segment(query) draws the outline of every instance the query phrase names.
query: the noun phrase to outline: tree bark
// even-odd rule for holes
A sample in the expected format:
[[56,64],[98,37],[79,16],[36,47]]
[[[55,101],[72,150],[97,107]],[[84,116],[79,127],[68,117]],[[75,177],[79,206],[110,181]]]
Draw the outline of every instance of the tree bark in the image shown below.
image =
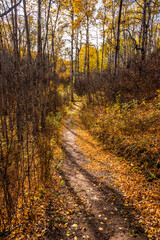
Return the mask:
[[38,46],[38,50],[37,48],[38,53],[37,57],[38,67],[38,78],[40,86],[40,90],[39,88],[40,94],[40,122],[42,130],[44,129],[45,125],[44,113],[43,108],[43,74],[42,57],[42,46],[41,29],[41,4],[42,0],[38,0],[38,44],[37,42]]
[[115,101],[116,93],[116,82],[117,82],[116,80],[117,76],[118,58],[120,43],[120,30],[121,20],[121,16],[122,10],[123,0],[120,0],[119,12],[118,19],[117,34],[117,41],[115,53],[115,63],[114,78],[113,86],[114,90],[114,99]]
[[74,10],[72,0],[71,1],[71,26],[72,30],[70,31],[72,31],[71,36],[71,102],[74,102],[73,89],[73,83],[74,73],[73,58],[73,49],[74,33]]
[[57,110],[57,100],[58,102],[57,95],[57,82],[56,71],[57,61],[57,57],[55,51],[55,36],[56,30],[58,19],[59,14],[61,5],[60,6],[60,2],[57,9],[57,13],[56,18],[54,24],[54,28],[52,28],[52,50],[53,66],[53,70],[54,86],[54,112],[58,111]]
[[2,17],[8,14],[9,13],[15,8],[19,5],[21,5],[19,4],[23,1],[21,0],[17,3],[15,2],[13,6],[1,14],[0,13],[0,17]]

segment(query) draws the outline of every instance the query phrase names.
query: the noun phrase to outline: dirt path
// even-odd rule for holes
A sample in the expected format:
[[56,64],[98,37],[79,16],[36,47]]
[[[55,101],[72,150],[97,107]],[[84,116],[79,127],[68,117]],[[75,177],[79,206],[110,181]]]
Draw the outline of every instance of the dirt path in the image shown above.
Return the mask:
[[146,235],[144,234],[142,229],[136,225],[134,221],[133,216],[129,213],[130,209],[123,205],[122,197],[118,191],[112,187],[112,180],[109,175],[105,184],[101,184],[98,179],[105,173],[99,172],[97,177],[96,173],[89,171],[85,169],[85,165],[89,160],[80,152],[78,147],[76,144],[76,137],[78,137],[76,133],[72,128],[72,124],[71,122],[72,116],[70,116],[66,122],[66,129],[64,132],[63,137],[64,141],[63,145],[64,151],[66,155],[66,159],[63,165],[63,169],[61,173],[65,180],[66,185],[77,201],[77,205],[81,206],[80,211],[74,214],[73,218],[74,224],[72,222],[70,227],[73,232],[76,233],[76,237],[68,237],[68,240],[71,239],[77,240],[81,239],[100,240],[113,240],[120,239],[118,240],[141,239],[147,239]]

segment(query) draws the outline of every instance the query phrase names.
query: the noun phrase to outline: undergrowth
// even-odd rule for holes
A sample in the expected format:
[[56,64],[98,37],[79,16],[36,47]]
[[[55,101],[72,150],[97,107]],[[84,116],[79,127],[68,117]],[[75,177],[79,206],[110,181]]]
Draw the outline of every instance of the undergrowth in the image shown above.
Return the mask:
[[145,231],[150,239],[154,240],[159,239],[160,233],[160,225],[159,221],[160,217],[159,204],[160,197],[159,195],[160,183],[158,178],[151,182],[146,181],[145,175],[136,164],[128,161],[122,157],[118,157],[109,150],[108,151],[103,149],[103,145],[92,136],[86,129],[82,123],[82,122],[77,114],[74,121],[74,129],[79,137],[77,137],[76,144],[80,147],[80,151],[89,159],[85,165],[85,168],[93,172],[98,173],[99,181],[104,183],[105,185],[109,183],[107,179],[111,177],[111,184],[121,192],[123,196],[125,206],[130,206],[132,209],[130,213],[132,214]]
[[[63,188],[64,184],[59,173],[59,169],[63,161],[64,156],[61,147],[61,124],[62,120],[66,114],[66,109],[61,109],[56,114],[50,113],[47,118],[45,130],[40,133],[35,137],[29,135],[28,146],[28,156],[25,144],[22,147],[23,151],[19,154],[19,158],[23,160],[18,162],[18,167],[23,170],[22,175],[19,174],[18,185],[13,174],[16,171],[14,161],[14,152],[10,154],[9,158],[11,162],[7,172],[8,177],[9,185],[8,193],[12,201],[15,210],[9,215],[7,209],[7,204],[5,200],[6,194],[3,190],[3,185],[0,195],[1,208],[0,213],[0,237],[4,237],[6,239],[31,239],[31,235],[35,239],[46,234],[49,228],[50,230],[51,226],[58,226],[60,221],[61,225],[65,224],[63,209],[65,205],[65,196]],[[16,186],[13,189],[12,185]]]
[[160,178],[160,144],[159,146],[160,138],[160,94],[158,94],[158,97],[150,102],[146,102],[145,100],[140,103],[138,101],[134,100],[128,103],[120,103],[119,97],[114,105],[101,106],[97,105],[90,105],[84,104],[80,114],[80,117],[83,123],[89,130],[92,135],[97,137],[103,144],[104,148],[112,151],[119,156],[122,156],[132,163],[133,162],[141,168],[141,170],[145,171],[147,178],[152,181],[153,179]]

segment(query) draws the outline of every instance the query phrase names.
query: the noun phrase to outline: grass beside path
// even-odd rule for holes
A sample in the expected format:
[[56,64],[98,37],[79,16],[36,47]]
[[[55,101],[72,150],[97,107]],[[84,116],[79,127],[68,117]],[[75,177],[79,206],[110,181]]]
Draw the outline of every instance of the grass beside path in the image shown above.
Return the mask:
[[[75,115],[72,121],[75,129],[79,137],[77,137],[77,144],[79,145],[80,149],[90,161],[85,167],[91,170],[98,172],[102,171],[102,170],[106,172],[106,178],[108,172],[112,177],[114,184],[123,194],[126,206],[132,206],[136,209],[132,213],[138,220],[141,226],[144,228],[148,235],[149,239],[160,239],[160,221],[159,223],[160,215],[160,198],[159,194],[160,186],[160,182],[156,179],[152,182],[148,182],[145,175],[138,166],[131,162],[129,162],[123,157],[118,157],[112,153],[108,150],[104,152],[104,147],[101,143],[96,141],[91,135],[82,122],[77,113]],[[105,181],[105,177],[104,175],[100,181]],[[91,123],[93,118],[90,118]]]

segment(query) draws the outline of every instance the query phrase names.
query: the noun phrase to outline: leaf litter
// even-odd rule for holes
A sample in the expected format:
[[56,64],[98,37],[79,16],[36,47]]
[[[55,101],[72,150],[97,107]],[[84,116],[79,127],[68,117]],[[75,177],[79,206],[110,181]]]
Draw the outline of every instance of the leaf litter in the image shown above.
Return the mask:
[[[46,182],[45,186],[40,186],[38,190],[34,193],[28,193],[28,201],[32,202],[32,209],[25,209],[24,213],[19,213],[16,220],[21,223],[20,227],[13,229],[10,235],[4,239],[57,239],[66,240],[75,239],[90,239],[86,228],[84,225],[80,230],[79,222],[82,217],[88,203],[87,199],[82,198],[79,194],[77,198],[68,188],[60,170],[65,158],[61,150],[58,148],[56,158],[59,163],[58,169],[54,168],[52,173],[52,177],[48,183]],[[109,152],[104,152],[100,144],[95,141],[81,123],[77,113],[73,119],[74,130],[82,137],[77,138],[76,142],[81,152],[89,159],[83,167],[86,169],[99,173],[103,171],[107,175],[98,175],[97,179],[101,183],[105,182],[108,174],[111,174],[111,187],[113,185],[123,193],[126,206],[134,206],[135,210],[131,212],[138,220],[140,225],[144,228],[148,235],[149,239],[159,239],[159,221],[160,217],[159,202],[159,182],[147,183],[143,174],[139,173],[139,169],[130,165],[122,158],[118,158]],[[99,231],[102,232],[105,221],[112,226],[112,222],[102,214],[99,214]],[[112,210],[109,214],[114,216],[116,209]],[[116,197],[112,197],[112,202],[116,201]],[[122,231],[123,227],[119,226],[119,230]],[[90,212],[90,205],[86,211]],[[86,205],[81,204],[83,201]],[[107,211],[105,207],[103,211]],[[74,125],[75,120],[77,125]],[[84,234],[79,235],[80,232]]]
[[117,189],[121,191],[124,197],[125,206],[129,206],[134,207],[135,210],[131,212],[145,230],[147,234],[149,239],[160,239],[160,183],[157,179],[153,182],[147,182],[145,177],[138,166],[131,164],[124,158],[115,156],[114,154],[109,151],[104,151],[103,147],[90,135],[89,131],[85,128],[77,114],[75,117],[74,122],[76,122],[74,129],[78,136],[76,142],[80,149],[90,161],[86,162],[85,168],[91,170],[95,172],[100,172],[105,171],[106,175],[99,177],[99,182],[104,182],[108,174],[112,175],[111,176],[112,182]]

